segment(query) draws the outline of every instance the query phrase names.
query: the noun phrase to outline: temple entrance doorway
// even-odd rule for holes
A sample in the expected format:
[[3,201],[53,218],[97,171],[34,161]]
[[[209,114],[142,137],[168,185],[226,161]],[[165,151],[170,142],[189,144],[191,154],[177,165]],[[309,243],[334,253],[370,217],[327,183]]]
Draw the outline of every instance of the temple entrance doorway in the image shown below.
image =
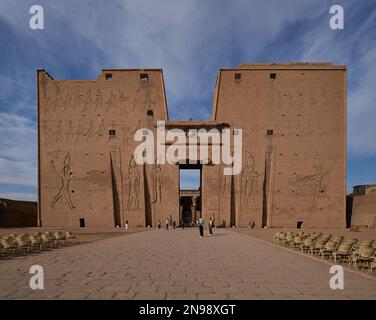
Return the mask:
[[179,167],[179,201],[180,205],[179,220],[179,225],[184,225],[185,227],[197,225],[196,224],[201,215],[201,189],[202,169],[202,165],[180,164]]

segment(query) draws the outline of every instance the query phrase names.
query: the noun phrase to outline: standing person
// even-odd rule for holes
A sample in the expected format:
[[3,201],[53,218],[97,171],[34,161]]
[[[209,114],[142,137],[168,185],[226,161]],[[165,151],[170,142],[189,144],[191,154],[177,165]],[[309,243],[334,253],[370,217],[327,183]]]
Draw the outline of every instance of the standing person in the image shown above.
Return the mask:
[[174,219],[172,222],[173,229],[175,230],[176,228],[176,222]]
[[204,220],[203,218],[199,218],[198,225],[199,223],[199,231],[200,237],[203,237],[204,235]]
[[161,222],[159,218],[158,218],[157,223],[157,227],[159,230],[161,226]]
[[125,220],[125,228],[127,231],[128,227],[128,220]]
[[214,222],[212,217],[210,217],[208,227],[209,231],[209,235],[212,236],[213,234],[212,230]]
[[169,224],[169,220],[167,217],[165,221],[165,226],[166,230],[168,230]]

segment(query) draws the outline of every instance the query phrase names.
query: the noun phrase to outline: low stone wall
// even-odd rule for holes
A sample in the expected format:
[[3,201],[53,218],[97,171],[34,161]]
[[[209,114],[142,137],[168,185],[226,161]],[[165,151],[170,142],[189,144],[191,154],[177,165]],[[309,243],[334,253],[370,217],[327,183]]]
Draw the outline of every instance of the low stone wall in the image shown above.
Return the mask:
[[354,196],[353,199],[351,225],[355,225],[366,226],[369,228],[376,228],[376,193],[371,193],[373,194],[369,194],[358,196]]
[[4,199],[0,199],[0,227],[4,228],[25,227],[33,227],[37,226],[37,202],[27,201],[23,201]]

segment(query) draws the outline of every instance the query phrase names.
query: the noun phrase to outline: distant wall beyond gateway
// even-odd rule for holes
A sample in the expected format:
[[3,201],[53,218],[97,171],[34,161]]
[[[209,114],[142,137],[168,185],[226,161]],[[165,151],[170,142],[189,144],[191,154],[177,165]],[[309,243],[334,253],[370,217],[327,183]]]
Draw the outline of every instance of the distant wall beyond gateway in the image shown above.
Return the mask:
[[353,187],[353,193],[347,197],[352,204],[351,217],[351,225],[355,225],[362,226],[370,228],[376,228],[376,185],[360,185]]
[[243,227],[254,221],[257,227],[345,227],[346,92],[346,68],[328,63],[293,63],[289,64],[243,64],[234,69],[220,69],[216,83],[211,121],[169,121],[168,117],[162,69],[104,69],[97,80],[55,80],[43,70],[37,71],[39,164],[39,224],[45,226],[123,226],[126,220],[132,226],[154,225],[158,217],[162,222],[170,214],[178,223],[181,218],[179,211],[179,165],[137,165],[131,158],[137,143],[133,141],[133,133],[140,128],[147,128],[155,132],[157,120],[165,120],[168,125],[185,130],[194,127],[210,128],[228,126],[232,129],[243,129],[243,170],[239,176],[223,176],[223,165],[202,165],[201,190],[201,214],[206,218],[213,216],[218,224]]
[[5,199],[0,198],[0,228],[30,227],[37,227],[37,202],[31,201],[24,201]]

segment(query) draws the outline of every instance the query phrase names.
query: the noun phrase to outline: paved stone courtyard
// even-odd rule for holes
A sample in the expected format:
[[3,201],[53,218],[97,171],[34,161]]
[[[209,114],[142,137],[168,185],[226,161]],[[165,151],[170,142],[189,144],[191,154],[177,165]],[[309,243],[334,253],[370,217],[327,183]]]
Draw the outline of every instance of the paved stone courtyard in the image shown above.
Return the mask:
[[[199,238],[197,228],[196,229],[152,230],[114,237],[33,255],[0,261],[0,299],[171,299],[366,299],[376,299],[376,281],[345,270],[344,290],[332,290],[329,286],[329,265],[282,249],[264,241],[255,239],[247,235],[224,229],[215,229],[215,236]],[[45,290],[30,290],[29,281],[32,275],[28,273],[32,264],[43,265],[45,276]]]

